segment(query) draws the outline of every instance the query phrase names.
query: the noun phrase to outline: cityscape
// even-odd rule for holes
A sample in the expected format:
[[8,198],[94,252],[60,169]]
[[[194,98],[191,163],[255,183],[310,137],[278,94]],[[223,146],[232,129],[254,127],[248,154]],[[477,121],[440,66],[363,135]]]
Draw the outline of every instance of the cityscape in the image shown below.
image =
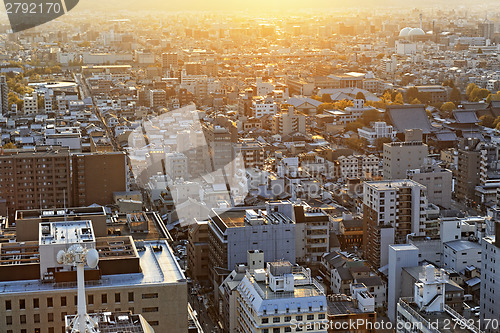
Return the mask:
[[274,333],[297,332],[500,333],[500,191],[500,13],[493,2],[431,2],[359,1],[268,2],[218,1],[174,3],[159,1],[4,0],[0,23],[0,333]]

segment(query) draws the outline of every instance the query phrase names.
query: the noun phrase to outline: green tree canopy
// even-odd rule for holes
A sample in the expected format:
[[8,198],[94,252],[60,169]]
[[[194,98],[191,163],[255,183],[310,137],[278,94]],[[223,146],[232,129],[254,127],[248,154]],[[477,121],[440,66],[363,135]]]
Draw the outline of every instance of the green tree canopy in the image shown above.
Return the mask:
[[328,94],[323,94],[321,98],[321,101],[324,103],[331,103],[333,102],[330,95]]
[[489,115],[484,115],[479,118],[480,122],[479,124],[482,126],[493,128],[494,122],[495,122],[495,118],[493,116]]
[[459,103],[461,100],[461,94],[460,90],[456,87],[453,87],[453,88],[450,94],[450,101],[455,103]]

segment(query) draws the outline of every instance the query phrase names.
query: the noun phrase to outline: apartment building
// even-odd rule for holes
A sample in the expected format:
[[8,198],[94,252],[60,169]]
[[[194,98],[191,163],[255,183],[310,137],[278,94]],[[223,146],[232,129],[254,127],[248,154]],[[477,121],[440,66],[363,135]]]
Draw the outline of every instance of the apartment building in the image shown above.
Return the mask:
[[434,164],[426,159],[426,162],[418,169],[408,170],[408,178],[413,180],[425,186],[427,190],[427,196],[428,202],[447,209],[451,209],[453,174],[451,171],[443,168],[436,164]]
[[209,278],[216,289],[227,275],[238,264],[246,262],[248,250],[263,250],[267,262],[280,259],[295,262],[295,223],[283,213],[275,211],[267,211],[257,208],[252,209],[232,209],[222,213],[212,210],[212,216],[209,220]]
[[209,242],[208,233],[208,221],[195,221],[195,223],[189,226],[187,252],[187,264],[190,277],[198,281],[208,281],[208,271],[209,273],[208,262],[209,249],[208,240]]
[[294,107],[289,107],[287,112],[282,112],[277,114],[273,117],[272,130],[274,134],[278,134],[284,136],[295,132],[306,133],[306,116],[299,114],[294,112]]
[[19,150],[5,152],[0,158],[0,197],[6,201],[7,211],[1,212],[4,216],[8,214],[9,218],[13,218],[16,210],[23,210],[41,208],[63,207],[65,203],[69,206],[71,205],[71,189],[70,158],[69,151],[64,149],[46,151],[41,149],[28,152]]
[[161,58],[162,68],[164,69],[168,69],[172,67],[174,67],[174,68],[178,66],[178,57],[177,53],[169,52],[167,53],[162,53]]
[[175,152],[173,153],[167,153],[165,156],[165,171],[168,176],[173,180],[180,178],[186,178],[188,175],[188,159],[183,153]]
[[5,243],[0,245],[0,287],[2,291],[0,298],[0,326],[4,332],[65,332],[65,316],[77,312],[76,269],[57,263],[56,256],[59,250],[67,249],[71,244],[83,244],[88,248],[95,248],[99,254],[99,263],[96,269],[85,268],[87,309],[89,313],[128,311],[141,314],[157,332],[187,332],[187,287],[186,280],[168,244],[161,240],[136,242],[129,236],[103,237],[94,237],[92,221],[66,221],[64,222],[44,222],[39,225],[39,241],[15,243]]
[[491,320],[489,322],[500,320],[500,310],[495,301],[499,301],[496,298],[500,292],[500,288],[498,284],[500,280],[500,269],[498,273],[496,273],[497,267],[496,261],[500,261],[500,223],[495,222],[495,235],[483,238],[482,240],[481,269],[480,305],[480,318],[482,325],[482,329],[489,333],[494,332],[496,327],[487,326],[488,320]]
[[371,154],[369,155],[359,155],[341,156],[337,159],[340,172],[340,176],[342,180],[346,180],[349,178],[374,179],[380,177],[382,173],[381,166],[381,162],[378,156]]
[[329,251],[330,227],[330,217],[323,210],[302,205],[294,205],[294,210],[296,238],[295,245],[296,243],[296,261],[299,263],[309,263],[307,264],[319,263],[323,254]]
[[127,177],[128,177],[127,161],[125,153],[121,152],[108,152],[104,153],[82,153],[71,155],[72,177],[72,203],[76,206],[88,206],[94,204],[106,205],[114,203],[113,193],[127,191],[128,185]]
[[407,171],[413,169],[419,169],[424,163],[424,159],[428,157],[428,146],[422,142],[422,136],[421,132],[416,137],[410,138],[409,134],[404,142],[397,142],[385,143],[383,147],[383,174],[384,180],[399,179],[403,179],[407,177]]
[[383,181],[367,182],[364,184],[363,203],[363,229],[364,237],[363,250],[368,261],[375,267],[382,267],[388,263],[388,247],[392,244],[400,244],[406,242],[407,235],[412,234],[417,236],[425,234],[425,222],[426,220],[425,209],[427,205],[427,200],[425,194],[425,186],[411,180],[397,180],[393,181]]
[[211,163],[213,170],[222,169],[232,161],[232,139],[231,132],[227,128],[217,125],[211,124],[207,124],[203,129],[206,139],[208,146],[211,159]]
[[[263,144],[256,140],[250,139],[240,139],[238,143],[233,144],[233,156],[236,157],[241,154],[242,159],[235,159],[236,164],[237,162],[236,168],[256,168],[262,170],[264,166],[265,158],[265,152]],[[242,161],[244,165],[239,164],[240,161]]]
[[239,284],[237,290],[237,331],[242,333],[259,332],[290,332],[299,330],[312,331],[319,333],[327,332],[326,326],[321,324],[326,322],[327,306],[327,300],[322,286],[312,278],[310,270],[297,266],[293,266],[289,261],[267,262],[267,269],[256,269],[252,272],[248,271]]

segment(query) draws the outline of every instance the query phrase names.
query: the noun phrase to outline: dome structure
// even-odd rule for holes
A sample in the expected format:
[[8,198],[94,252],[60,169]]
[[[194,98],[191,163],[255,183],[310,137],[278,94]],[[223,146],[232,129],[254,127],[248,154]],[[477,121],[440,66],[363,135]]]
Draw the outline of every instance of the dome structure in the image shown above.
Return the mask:
[[409,36],[409,34],[412,29],[413,28],[408,27],[404,27],[406,28],[401,29],[399,35],[399,37],[405,37]]
[[409,36],[420,36],[425,35],[425,32],[420,28],[413,28],[415,29],[411,29],[410,33],[409,31]]

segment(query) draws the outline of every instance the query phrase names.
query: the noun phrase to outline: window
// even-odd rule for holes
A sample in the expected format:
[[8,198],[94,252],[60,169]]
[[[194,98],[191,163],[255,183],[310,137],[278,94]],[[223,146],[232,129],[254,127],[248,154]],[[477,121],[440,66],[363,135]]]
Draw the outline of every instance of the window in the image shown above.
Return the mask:
[[39,309],[39,300],[38,298],[34,298],[33,301],[33,308],[37,309],[38,307]]
[[20,323],[22,324],[26,324],[26,315],[20,315]]
[[296,321],[302,321],[303,320],[303,316],[302,315],[298,315],[297,317],[296,315]]
[[285,332],[291,332],[291,327],[285,327]]
[[48,329],[48,333],[54,333],[54,327],[49,327]]
[[107,304],[107,294],[102,294],[101,297],[101,303],[103,304]]
[[142,308],[142,312],[146,313],[151,312],[158,312],[158,307],[149,307],[147,308]]
[[77,306],[78,304],[78,297],[76,294],[74,297],[74,305]]
[[121,299],[120,293],[115,293],[115,303],[120,303],[120,297]]
[[5,302],[5,306],[6,310],[12,310],[12,305],[11,300],[6,300]]
[[273,317],[273,323],[279,323],[280,321],[280,317]]
[[273,328],[273,333],[280,333],[280,328]]
[[7,316],[6,319],[6,324],[8,325],[12,325],[12,316]]
[[291,316],[285,316],[284,319],[285,322],[290,322],[291,320]]
[[129,292],[128,295],[128,300],[129,302],[133,302],[134,300],[134,294],[133,292]]
[[314,320],[314,315],[312,314],[308,315],[307,316],[307,320]]
[[269,319],[267,318],[262,318],[261,322],[262,324],[266,324],[269,323]]
[[65,316],[68,314],[66,312],[62,312],[61,315],[61,321],[64,321],[65,320]]
[[325,319],[325,314],[319,314],[318,317],[318,319]]
[[150,293],[146,294],[142,294],[142,299],[154,299],[158,298],[158,293]]
[[34,314],[34,323],[40,323],[40,314]]
[[52,313],[48,313],[47,319],[48,317],[48,322],[53,322],[54,320],[54,314]]
[[52,306],[53,308],[53,299],[52,297],[48,297],[47,300],[47,307],[51,308]]
[[19,302],[19,308],[22,310],[26,308],[25,300],[24,299],[20,299]]
[[62,296],[61,299],[61,306],[67,306],[67,300],[66,296]]
[[89,305],[93,305],[94,303],[94,295],[90,295],[89,293],[88,297],[88,301],[87,301]]

